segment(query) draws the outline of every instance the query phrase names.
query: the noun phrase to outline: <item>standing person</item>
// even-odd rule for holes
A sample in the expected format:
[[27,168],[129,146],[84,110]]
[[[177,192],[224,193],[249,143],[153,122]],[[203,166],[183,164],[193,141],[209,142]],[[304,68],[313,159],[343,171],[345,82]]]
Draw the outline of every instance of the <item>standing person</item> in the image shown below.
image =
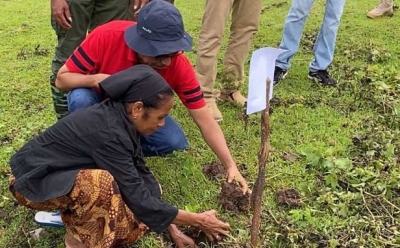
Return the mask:
[[[312,62],[310,63],[308,77],[314,80],[318,83],[324,86],[332,86],[336,84],[336,80],[332,79],[327,70],[333,59],[337,33],[346,0],[326,0],[324,19],[313,48],[314,58]],[[316,0],[293,0],[292,4],[285,22],[283,33],[283,37],[280,45],[280,49],[288,50],[279,55],[276,61],[276,64],[274,76],[274,84],[278,84],[287,74],[290,67],[290,61],[298,50],[305,22],[315,1]]]
[[385,16],[392,16],[393,14],[393,0],[380,0],[379,4],[373,9],[367,13],[367,17],[372,18],[372,19],[375,18]]
[[212,210],[201,213],[192,213],[181,210],[161,200],[161,188],[157,180],[145,164],[138,139],[139,134],[148,135],[165,125],[165,119],[173,105],[173,91],[164,79],[150,67],[145,65],[137,65],[113,75],[100,84],[101,92],[109,97],[108,100],[67,116],[27,143],[11,158],[10,163],[12,174],[9,181],[9,188],[13,195],[22,206],[37,210],[59,210],[66,227],[65,243],[67,248],[85,248],[118,247],[132,244],[142,237],[149,229],[159,233],[168,230],[177,247],[195,247],[194,241],[180,232],[176,225],[186,225],[198,227],[212,240],[219,240],[221,236],[229,234],[229,224],[221,221],[216,217],[216,212]]
[[91,31],[98,26],[113,20],[133,20],[133,10],[129,0],[78,0],[74,1],[70,0],[51,0],[51,24],[57,36],[57,45],[55,49],[55,54],[51,65],[52,75],[50,76],[51,92],[56,114],[58,120],[68,114],[67,103],[67,92],[58,90],[55,85],[55,81],[58,70],[62,67],[68,58],[86,37],[87,33]]
[[[259,21],[262,5],[262,0],[226,0],[222,1],[210,0],[206,0],[206,2],[198,44],[196,66],[196,76],[200,83],[208,109],[216,121],[220,121],[224,118],[217,106],[216,101],[217,96],[224,100],[234,102],[240,105],[244,105],[247,100],[240,92],[239,88],[244,80],[244,66],[251,44],[253,36],[258,29]],[[217,75],[217,68],[218,56],[226,24],[231,13],[232,15],[232,20],[228,45],[224,55],[222,72],[218,80],[221,86],[221,90],[220,94],[214,90],[214,86]]]

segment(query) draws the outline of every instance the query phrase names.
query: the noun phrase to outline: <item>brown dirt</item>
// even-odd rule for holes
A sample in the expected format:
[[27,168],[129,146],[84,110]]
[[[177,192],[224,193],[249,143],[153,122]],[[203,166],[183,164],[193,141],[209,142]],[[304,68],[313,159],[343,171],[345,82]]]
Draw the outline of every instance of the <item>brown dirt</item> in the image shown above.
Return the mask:
[[22,60],[24,60],[28,58],[28,57],[39,56],[45,56],[49,55],[49,50],[45,48],[40,48],[40,45],[38,45],[32,50],[25,48],[21,49],[19,53],[17,55],[17,59]]
[[251,245],[249,244],[230,244],[223,247],[227,248],[251,248]]
[[298,156],[297,155],[285,152],[281,155],[281,157],[282,159],[287,161],[294,162],[298,159]]
[[[223,182],[220,194],[218,199],[224,209],[236,213],[247,213],[249,209],[250,198],[250,194],[243,195],[240,186],[236,183],[231,183]],[[213,180],[221,180],[226,178],[226,174],[225,169],[220,162],[211,162],[213,163],[203,165],[203,172],[208,179]],[[244,177],[246,178],[247,174],[245,172],[248,167],[244,164],[238,165],[239,169]]]
[[186,235],[194,240],[197,246],[199,246],[199,248],[207,247],[215,243],[210,242],[205,234],[206,233],[204,233],[198,229],[193,227],[184,227],[186,228],[182,228],[182,232]]
[[224,179],[226,176],[225,167],[224,169],[223,165],[219,162],[216,161],[209,164],[205,164],[203,167],[203,172],[208,179],[213,180],[217,180]]
[[8,135],[9,136],[0,137],[0,146],[2,146],[4,144],[12,142],[13,140],[12,136]]
[[[229,241],[225,241],[224,239],[218,242],[213,242],[209,241],[207,237],[203,232],[198,229],[194,227],[191,227],[188,226],[180,228],[183,233],[187,236],[193,239],[193,240],[199,248],[213,247],[216,248],[251,248],[251,244],[242,244],[230,243]],[[167,241],[167,244],[163,246],[165,247],[163,248],[176,248],[176,246],[171,240],[168,234],[165,237]]]
[[277,192],[277,200],[279,204],[291,206],[295,206],[297,207],[302,205],[303,204],[300,193],[297,190],[293,189],[282,189]]
[[34,50],[33,54],[39,56],[45,56],[49,55],[49,50],[45,48],[44,49],[39,47],[41,46],[39,45],[37,45]]
[[[213,242],[209,241],[205,234],[203,232],[196,228],[192,227],[185,227],[181,229],[184,234],[193,239],[198,247],[201,248],[211,247],[218,248],[250,248],[250,245],[232,243],[222,240],[218,242]],[[175,247],[175,244],[170,246]]]
[[0,209],[0,218],[4,218],[8,217],[9,213],[8,215],[8,212],[7,212],[1,208]]
[[[213,163],[203,165],[203,172],[208,179],[217,181],[226,178],[226,172],[224,166],[218,161],[211,162]],[[245,164],[239,164],[238,167],[239,170],[242,174],[244,178],[247,178],[248,174],[247,173],[247,165]]]
[[225,210],[230,211],[234,213],[246,213],[249,211],[250,203],[250,194],[243,195],[240,186],[236,183],[235,182],[231,183],[223,182],[220,195],[219,194],[218,200],[222,206]]

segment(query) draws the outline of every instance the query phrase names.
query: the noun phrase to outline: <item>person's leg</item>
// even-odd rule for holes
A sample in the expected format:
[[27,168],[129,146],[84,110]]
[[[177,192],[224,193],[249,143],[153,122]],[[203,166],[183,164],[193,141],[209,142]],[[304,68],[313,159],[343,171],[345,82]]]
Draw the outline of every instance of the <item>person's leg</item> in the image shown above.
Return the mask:
[[276,61],[276,66],[284,70],[288,70],[290,66],[290,60],[295,54],[298,50],[304,26],[307,18],[309,14],[315,0],[293,0],[292,4],[285,22],[283,33],[283,37],[279,48],[282,49],[287,50],[279,55]]
[[333,60],[334,53],[337,34],[340,23],[341,18],[346,0],[327,0],[325,7],[325,13],[322,25],[320,29],[313,49],[314,53],[314,60],[310,64],[309,71],[309,77],[319,83],[323,85],[335,85],[336,81],[331,78],[330,77],[327,71],[328,66],[330,65]]
[[214,85],[217,73],[218,54],[220,49],[225,27],[231,11],[234,0],[225,0],[221,1],[211,0],[206,0],[205,10],[203,15],[202,26],[199,36],[197,51],[197,57],[195,65],[196,76],[201,86],[208,108],[210,112],[217,121],[222,120],[222,115],[218,109],[215,102],[216,100],[216,96],[214,92]]
[[9,185],[9,190],[20,205],[27,207],[31,209],[45,211],[49,211],[57,209],[63,210],[68,209],[67,205],[71,202],[67,196],[62,196],[44,201],[45,202],[35,202],[28,199],[17,191],[14,186],[14,184],[16,180],[15,175],[11,174],[8,181]]
[[310,71],[314,72],[320,70],[326,70],[331,63],[333,59],[334,53],[337,34],[340,23],[341,18],[346,0],[326,0],[324,19],[313,48],[314,54],[314,60],[310,64]]
[[244,65],[249,52],[253,36],[257,32],[258,28],[262,5],[262,0],[235,0],[232,9],[232,23],[230,29],[230,35],[229,40],[223,61],[223,70],[221,80],[221,98],[224,98],[228,100],[234,101],[242,105],[246,102],[246,98],[241,95],[239,91],[239,87],[244,80]]
[[101,102],[101,98],[98,92],[94,91],[93,89],[87,88],[78,88],[69,92],[68,97],[67,95],[68,105],[68,109],[71,113],[76,111],[82,109],[86,108],[95,104]]
[[161,156],[165,155],[170,154],[174,151],[187,149],[188,143],[185,135],[182,130],[177,123],[171,116],[167,116],[165,120],[165,125],[157,130],[156,132],[149,136],[141,136],[140,141],[143,153],[145,157],[157,156]]
[[65,244],[66,248],[89,248],[81,242],[75,239],[72,235],[66,234],[65,237]]
[[133,7],[129,0],[121,0],[117,1],[113,0],[95,0],[95,5],[91,20],[89,31],[90,31],[99,26],[114,20],[134,20]]
[[375,18],[385,16],[392,16],[393,14],[393,0],[380,0],[379,4],[373,9],[367,13],[367,17],[372,18],[372,19]]
[[20,205],[36,210],[41,210],[35,214],[35,220],[38,224],[42,226],[63,227],[63,224],[59,215],[55,213],[51,212],[44,212],[49,211],[59,210],[63,211],[67,209],[70,202],[71,202],[68,196],[62,196],[44,201],[45,202],[34,202],[29,200],[22,195],[14,189],[15,177],[12,175],[10,175],[9,182],[9,189]]
[[121,196],[117,183],[108,171],[102,170],[81,170],[77,176],[73,187],[68,196],[71,200],[69,209],[61,212],[61,215],[69,238],[72,242],[86,245],[88,247],[118,247],[134,243],[139,239],[149,230],[147,226],[137,220],[134,215],[125,204]]
[[51,18],[51,24],[57,36],[58,43],[55,49],[55,54],[51,66],[52,74],[50,78],[51,91],[57,119],[61,119],[68,114],[67,101],[67,92],[64,92],[57,89],[55,85],[55,81],[58,71],[64,64],[67,59],[86,37],[88,27],[94,4],[94,0],[81,0],[77,1],[67,0],[70,9],[72,20],[72,27],[68,30],[64,29],[58,24],[56,22],[53,16]]

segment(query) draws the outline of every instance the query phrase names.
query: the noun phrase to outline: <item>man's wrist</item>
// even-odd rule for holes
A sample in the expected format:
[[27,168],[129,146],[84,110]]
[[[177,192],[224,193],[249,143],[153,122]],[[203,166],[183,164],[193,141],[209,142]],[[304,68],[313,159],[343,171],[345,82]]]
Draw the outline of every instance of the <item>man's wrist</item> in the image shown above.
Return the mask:
[[232,161],[232,162],[228,163],[227,162],[224,166],[224,168],[227,170],[234,168],[238,168],[237,167],[236,163]]

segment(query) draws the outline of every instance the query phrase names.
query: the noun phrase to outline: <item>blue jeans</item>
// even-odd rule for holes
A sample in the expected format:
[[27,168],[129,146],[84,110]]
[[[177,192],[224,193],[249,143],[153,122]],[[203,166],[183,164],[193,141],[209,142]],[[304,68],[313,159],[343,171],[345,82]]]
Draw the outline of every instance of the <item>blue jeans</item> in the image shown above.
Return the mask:
[[[166,118],[164,126],[159,128],[156,132],[147,137],[143,136],[140,136],[141,147],[145,157],[157,156],[161,156],[169,154],[176,150],[182,150],[188,148],[188,143],[185,135],[182,130],[176,122],[169,114]],[[69,93],[67,97],[68,105],[68,109],[71,113],[76,111],[90,106],[100,102],[101,98],[97,92],[89,88],[78,88],[73,90]]]
[[[320,70],[326,70],[328,66],[332,63],[333,59],[337,33],[346,0],[326,0],[325,11],[323,22],[318,34],[317,39],[313,47],[314,57],[313,61],[309,64],[309,71],[314,72]],[[279,48],[288,50],[280,54],[276,61],[276,66],[286,70],[290,68],[290,60],[298,50],[305,22],[315,1],[316,0],[293,0],[292,4],[285,22],[282,41]]]

